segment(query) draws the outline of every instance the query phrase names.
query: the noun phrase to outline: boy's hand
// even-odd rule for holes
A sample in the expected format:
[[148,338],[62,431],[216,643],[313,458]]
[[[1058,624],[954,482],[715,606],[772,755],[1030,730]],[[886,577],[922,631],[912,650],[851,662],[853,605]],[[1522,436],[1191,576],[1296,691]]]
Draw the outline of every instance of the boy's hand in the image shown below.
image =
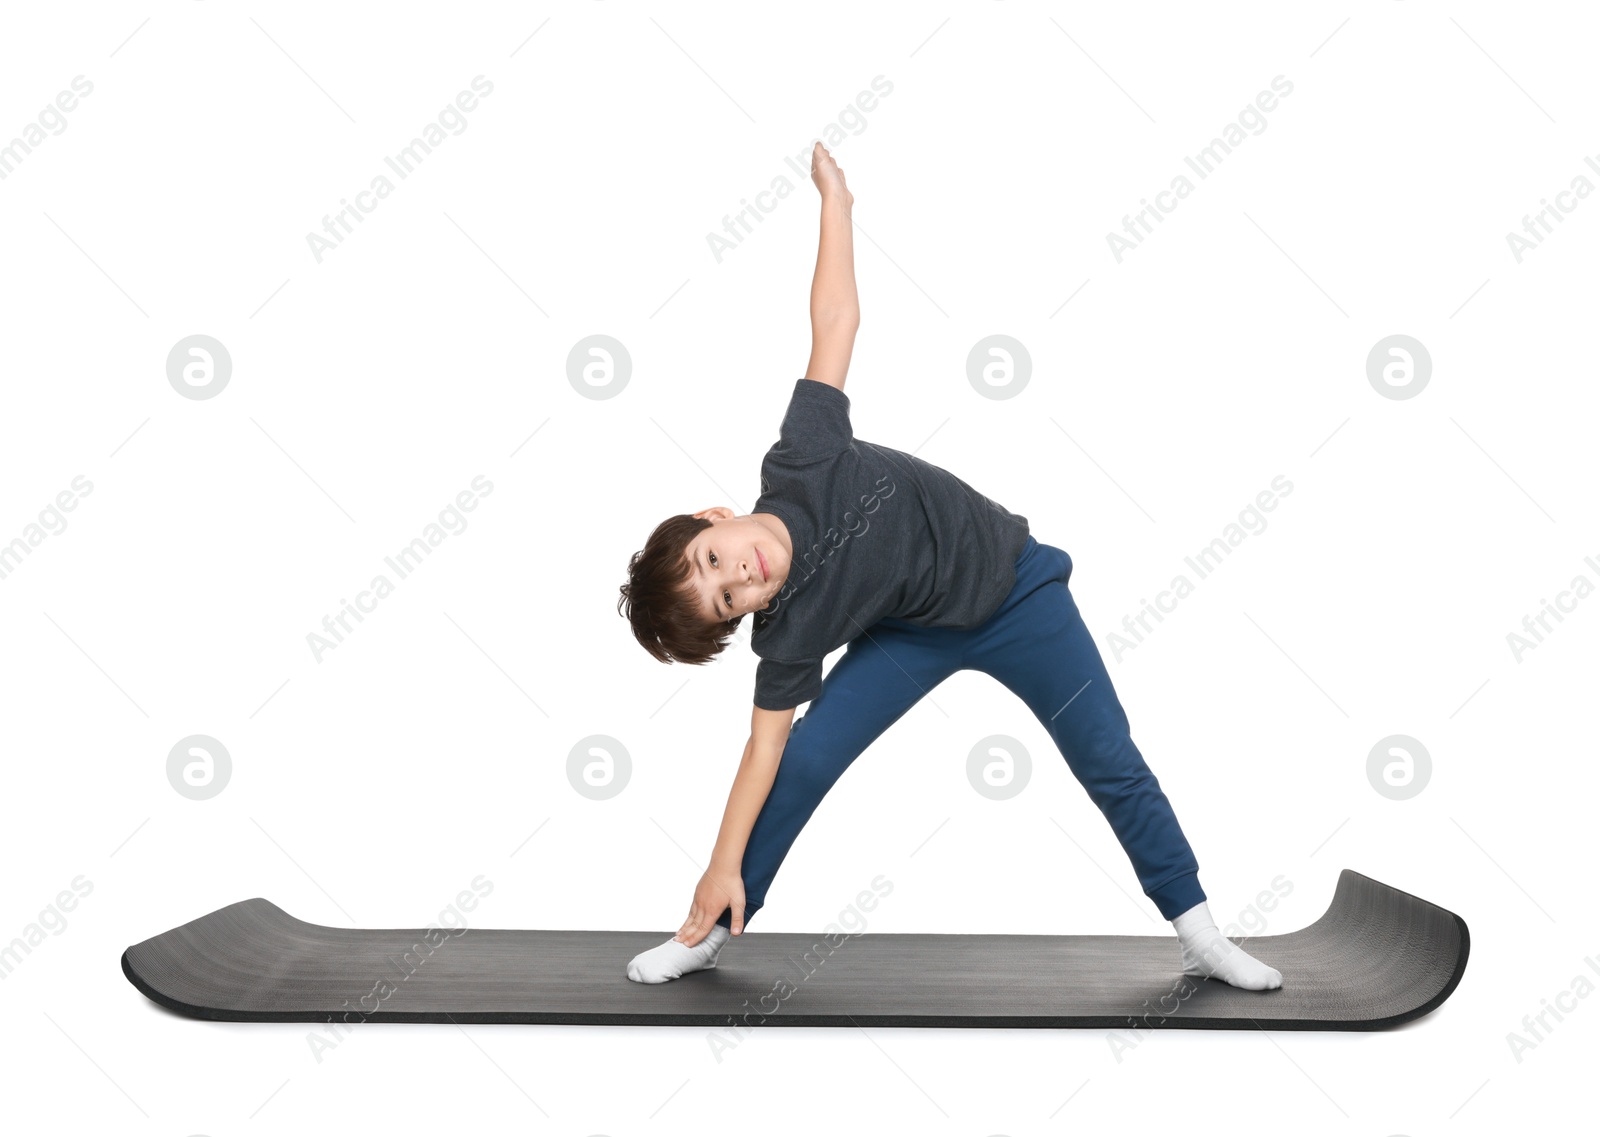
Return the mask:
[[713,868],[706,871],[698,882],[689,915],[673,939],[692,947],[706,937],[724,909],[731,909],[732,916],[730,930],[732,935],[742,934],[744,919],[744,889],[739,874],[723,872]]
[[848,207],[853,205],[853,196],[846,185],[842,169],[837,164],[820,141],[814,144],[812,160],[812,178],[824,200],[837,196]]

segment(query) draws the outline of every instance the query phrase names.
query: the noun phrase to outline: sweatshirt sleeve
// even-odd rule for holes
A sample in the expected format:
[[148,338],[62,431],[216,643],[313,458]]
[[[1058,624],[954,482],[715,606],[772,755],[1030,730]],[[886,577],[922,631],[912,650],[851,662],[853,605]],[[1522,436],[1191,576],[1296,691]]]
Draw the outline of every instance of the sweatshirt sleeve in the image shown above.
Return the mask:
[[819,381],[802,378],[797,381],[779,431],[779,440],[774,449],[775,454],[790,461],[800,461],[831,456],[849,448],[855,442],[849,414],[851,401],[844,391]]
[[813,700],[821,693],[823,657],[793,662],[760,658],[757,665],[754,699],[754,705],[760,709],[776,711],[790,709]]

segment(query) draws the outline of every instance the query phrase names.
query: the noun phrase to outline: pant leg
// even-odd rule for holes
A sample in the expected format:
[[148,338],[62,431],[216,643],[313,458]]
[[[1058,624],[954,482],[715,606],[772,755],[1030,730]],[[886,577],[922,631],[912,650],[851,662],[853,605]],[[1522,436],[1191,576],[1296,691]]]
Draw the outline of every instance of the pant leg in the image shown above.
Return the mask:
[[[770,885],[798,835],[828,791],[851,764],[882,733],[933,688],[960,668],[962,635],[947,629],[923,629],[898,621],[882,621],[855,637],[823,679],[821,692],[791,729],[771,790],[753,826],[743,855],[741,874],[746,896],[745,923],[764,905]],[[732,911],[726,907],[716,922],[731,928]]]
[[1131,738],[1129,724],[1099,652],[1068,588],[1072,561],[1066,552],[1048,544],[1031,545],[1018,560],[1018,585],[993,616],[976,630],[962,665],[991,675],[1020,697],[1049,732],[1072,771],[1111,826],[1133,866],[1143,890],[1168,921],[1207,898],[1198,880],[1198,862],[1158,781]]

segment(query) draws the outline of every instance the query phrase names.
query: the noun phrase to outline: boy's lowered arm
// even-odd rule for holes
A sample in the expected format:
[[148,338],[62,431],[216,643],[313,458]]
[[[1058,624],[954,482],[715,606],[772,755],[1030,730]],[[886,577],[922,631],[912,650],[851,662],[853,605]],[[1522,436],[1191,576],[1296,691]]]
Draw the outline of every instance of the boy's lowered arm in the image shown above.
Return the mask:
[[843,174],[819,141],[813,150],[813,179],[821,195],[821,216],[819,250],[809,303],[814,342],[805,377],[843,390],[860,316],[853,264],[852,196],[845,183]]
[[745,903],[741,866],[748,839],[777,775],[796,707],[776,712],[754,707],[752,727],[727,804],[710,863],[697,884],[690,911],[674,939],[693,948],[707,936],[723,910],[730,910],[730,934],[742,934]]
[[734,782],[711,859],[713,870],[739,876],[749,835],[771,789],[779,762],[785,749],[795,710],[771,711],[753,706],[751,733]]

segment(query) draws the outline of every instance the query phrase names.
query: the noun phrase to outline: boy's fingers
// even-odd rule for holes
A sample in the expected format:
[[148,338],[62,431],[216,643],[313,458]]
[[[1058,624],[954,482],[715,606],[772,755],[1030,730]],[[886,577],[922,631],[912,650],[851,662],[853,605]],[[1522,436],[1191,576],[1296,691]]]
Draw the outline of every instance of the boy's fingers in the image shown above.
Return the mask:
[[681,941],[694,926],[699,917],[698,904],[692,905],[688,916],[680,927],[673,939]]

